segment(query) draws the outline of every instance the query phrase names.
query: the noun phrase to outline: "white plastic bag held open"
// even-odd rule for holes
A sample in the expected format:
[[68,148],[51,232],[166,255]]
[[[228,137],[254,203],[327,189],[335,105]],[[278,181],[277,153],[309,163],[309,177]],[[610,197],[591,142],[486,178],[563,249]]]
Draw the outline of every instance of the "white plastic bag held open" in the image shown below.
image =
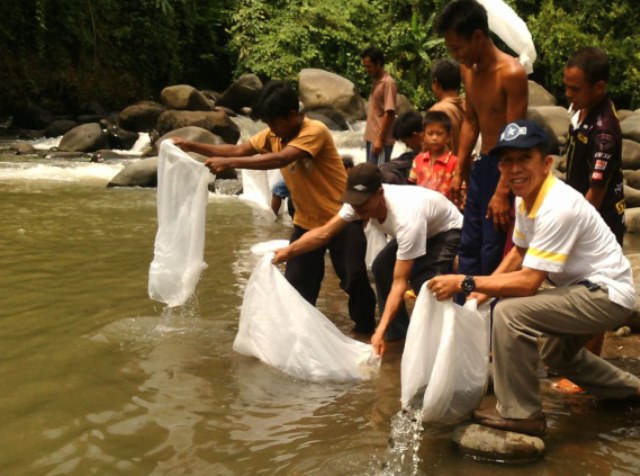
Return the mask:
[[407,334],[401,365],[401,406],[406,407],[419,390],[426,385],[422,408],[423,421],[451,423],[463,420],[472,411],[477,407],[485,394],[488,375],[489,341],[489,305],[483,306],[477,311],[475,300],[469,301],[462,307],[450,301],[437,301],[424,283],[415,304]]
[[255,357],[267,364],[271,365],[296,378],[315,381],[326,380],[343,381],[355,379],[368,379],[376,375],[379,368],[379,359],[374,356],[370,345],[348,338],[328,319],[298,293],[271,262],[274,253],[268,253],[260,259],[246,286],[238,330],[233,346],[236,352]]
[[159,156],[157,198],[158,229],[155,241],[153,261],[150,265],[148,291],[150,298],[165,303],[171,307],[182,305],[193,294],[201,273],[206,267],[204,256],[205,228],[209,173],[202,163],[194,160],[170,141],[166,140],[161,144]]

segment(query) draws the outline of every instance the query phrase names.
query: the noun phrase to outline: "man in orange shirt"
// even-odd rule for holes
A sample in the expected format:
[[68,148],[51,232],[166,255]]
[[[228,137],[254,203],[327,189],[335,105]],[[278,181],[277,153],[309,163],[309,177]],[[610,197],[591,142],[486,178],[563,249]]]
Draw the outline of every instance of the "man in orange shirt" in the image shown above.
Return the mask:
[[[309,119],[299,111],[298,97],[289,84],[282,81],[272,81],[265,85],[253,109],[255,117],[265,122],[269,126],[242,144],[209,145],[176,140],[176,144],[186,151],[193,151],[210,157],[205,164],[212,172],[217,174],[229,168],[239,168],[264,170],[280,168],[295,207],[293,222],[294,228],[290,241],[294,242],[310,230],[323,225],[337,213],[342,205],[340,198],[346,185],[346,171],[328,128],[319,121]],[[369,283],[365,262],[366,240],[361,222],[354,222],[322,247],[296,257],[287,263],[285,277],[308,302],[315,305],[324,275],[324,256],[327,248],[342,289],[349,294],[349,314],[355,324],[354,331],[370,335],[375,329],[375,295]]]

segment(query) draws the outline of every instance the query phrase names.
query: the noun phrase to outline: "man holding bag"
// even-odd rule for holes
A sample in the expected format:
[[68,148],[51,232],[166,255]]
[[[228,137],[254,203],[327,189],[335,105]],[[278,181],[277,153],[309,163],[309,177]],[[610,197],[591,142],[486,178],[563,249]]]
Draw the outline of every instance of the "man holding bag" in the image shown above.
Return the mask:
[[375,353],[382,356],[384,350],[384,340],[397,340],[405,337],[409,322],[404,303],[404,295],[410,285],[417,293],[425,281],[438,274],[450,272],[460,239],[462,216],[453,203],[438,192],[415,186],[382,184],[382,175],[378,167],[371,163],[365,163],[352,168],[347,179],[346,192],[341,196],[344,204],[338,213],[324,225],[309,232],[285,248],[277,250],[274,263],[284,262],[299,255],[323,246],[353,222],[368,219],[373,226],[392,238],[375,259],[372,266],[381,317],[380,322],[371,340]]
[[[506,124],[492,153],[500,157],[499,166],[504,180],[516,197],[516,222],[513,234],[514,246],[491,276],[446,275],[433,278],[427,286],[440,301],[462,292],[483,302],[490,296],[503,297],[494,310],[493,344],[494,388],[497,401],[496,409],[476,410],[474,417],[480,424],[503,430],[542,436],[546,430],[546,421],[541,409],[537,368],[539,336],[547,338],[540,350],[540,357],[550,369],[569,378],[598,398],[620,399],[640,396],[640,379],[582,348],[592,335],[621,325],[632,312],[636,298],[630,265],[611,231],[598,213],[579,192],[555,178],[551,172],[553,160],[547,155],[549,140],[545,132],[534,122],[522,120]],[[552,289],[538,289],[546,278],[557,286]]]

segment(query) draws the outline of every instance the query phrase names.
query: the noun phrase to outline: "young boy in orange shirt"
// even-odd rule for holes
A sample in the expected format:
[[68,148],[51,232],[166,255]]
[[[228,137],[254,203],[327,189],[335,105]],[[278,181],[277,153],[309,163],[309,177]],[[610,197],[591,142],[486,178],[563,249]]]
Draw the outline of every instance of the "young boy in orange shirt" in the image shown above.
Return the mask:
[[408,180],[409,184],[414,184],[440,192],[451,200],[450,183],[457,165],[458,159],[450,150],[449,146],[451,139],[451,121],[446,113],[439,111],[428,111],[425,115],[423,122],[423,152],[415,157]]

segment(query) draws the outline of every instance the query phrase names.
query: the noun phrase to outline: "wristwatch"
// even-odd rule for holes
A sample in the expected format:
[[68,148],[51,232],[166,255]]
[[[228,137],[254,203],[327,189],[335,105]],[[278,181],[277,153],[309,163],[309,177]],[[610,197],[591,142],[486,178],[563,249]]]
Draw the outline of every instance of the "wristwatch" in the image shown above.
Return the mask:
[[476,288],[476,284],[473,276],[465,276],[463,280],[462,281],[461,286],[462,290],[466,296],[469,296]]

